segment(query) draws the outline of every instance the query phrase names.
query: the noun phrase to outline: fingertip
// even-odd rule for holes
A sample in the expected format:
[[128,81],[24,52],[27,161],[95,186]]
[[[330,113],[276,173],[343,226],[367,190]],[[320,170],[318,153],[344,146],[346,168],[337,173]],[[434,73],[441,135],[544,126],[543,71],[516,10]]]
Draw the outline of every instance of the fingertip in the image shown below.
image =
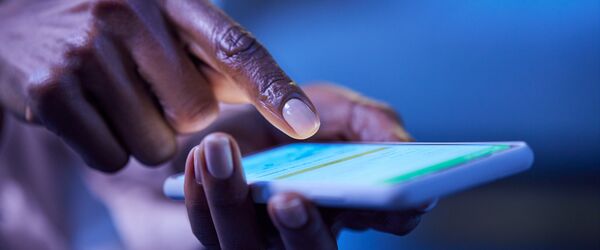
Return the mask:
[[185,193],[192,191],[191,189],[197,185],[201,185],[201,171],[197,167],[198,163],[197,160],[199,157],[199,151],[200,145],[198,145],[189,150],[186,160],[184,169],[185,173],[185,187],[184,189]]
[[193,170],[194,174],[189,176],[194,178],[196,184],[202,184],[202,171],[201,158],[202,160],[201,151],[201,145],[199,145],[195,147],[190,151],[191,159],[191,168],[189,169]]
[[202,174],[202,183],[207,195],[207,199],[211,200],[216,207],[229,206],[234,203],[241,203],[246,200],[249,189],[243,170],[241,163],[241,154],[238,146],[233,138],[229,134],[217,132],[207,135],[202,141],[201,145],[195,158],[198,163],[196,166],[196,171]]
[[291,98],[284,104],[281,112],[283,117],[286,122],[293,130],[294,134],[288,134],[292,137],[296,139],[306,139],[314,135],[318,130],[320,126],[320,120],[316,112],[311,109],[306,103],[301,100],[297,98]]
[[269,200],[268,204],[269,210],[272,220],[276,221],[278,225],[283,226],[288,229],[298,229],[302,227],[308,223],[309,219],[308,209],[303,201],[299,196],[290,194],[277,194]]
[[335,238],[323,220],[319,211],[312,203],[298,194],[292,193],[285,193],[276,195],[269,200],[268,209],[270,217],[279,232],[286,249],[335,249],[336,245]]
[[230,138],[228,135],[221,133],[213,133],[205,137],[203,141],[205,158],[208,171],[211,175],[217,179],[228,179],[232,175],[234,166],[232,148]]

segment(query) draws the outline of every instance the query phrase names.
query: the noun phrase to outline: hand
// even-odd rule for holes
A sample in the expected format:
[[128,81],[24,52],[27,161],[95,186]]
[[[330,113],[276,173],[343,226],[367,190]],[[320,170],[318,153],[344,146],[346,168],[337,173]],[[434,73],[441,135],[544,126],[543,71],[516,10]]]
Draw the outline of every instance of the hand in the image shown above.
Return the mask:
[[299,194],[291,193],[278,194],[269,200],[267,207],[254,204],[244,177],[241,161],[241,154],[235,140],[226,134],[214,133],[206,137],[201,144],[190,152],[186,165],[185,186],[185,201],[193,233],[206,248],[241,249],[283,248],[288,249],[336,249],[336,236],[343,227],[365,230],[370,228],[399,235],[406,234],[416,227],[420,220],[420,216],[433,205],[426,205],[420,209],[396,212],[382,212],[334,209],[319,209]]
[[[240,158],[241,154],[237,142],[227,134],[214,133],[205,137],[201,144],[193,148],[188,155],[185,165],[185,201],[193,233],[206,248],[240,249],[282,248],[291,249],[336,249],[336,237],[342,228],[363,229],[373,229],[398,235],[406,234],[416,227],[422,214],[433,208],[435,202],[409,211],[384,212],[322,208],[318,208],[299,194],[291,193],[280,194],[270,199],[267,206],[253,204],[244,176]],[[372,101],[358,95],[351,91],[330,85],[309,86],[306,91],[322,114],[328,114],[332,116],[322,115],[322,127],[315,137],[319,140],[341,140],[345,139],[366,140],[409,140],[408,135],[402,127],[397,116],[386,106]],[[263,148],[273,146],[258,138],[273,138],[273,134],[264,134],[262,129],[258,128],[248,131],[241,126],[239,130],[229,127],[225,129],[235,132],[237,138],[243,138],[240,145],[249,145],[243,151],[252,151],[262,149],[258,147],[252,148],[253,142]],[[270,142],[277,145],[287,138],[280,136]],[[352,120],[355,124],[347,123]]]
[[218,102],[251,103],[273,125],[293,138],[306,138],[314,134],[320,125],[313,105],[298,86],[282,71],[268,52],[245,30],[206,0],[60,0],[46,1],[25,0],[0,3],[0,104],[12,113],[27,121],[41,124],[61,137],[84,158],[91,167],[112,173],[123,167],[131,154],[146,165],[155,165],[171,158],[176,150],[175,134],[197,131],[204,128],[214,120],[218,111]]

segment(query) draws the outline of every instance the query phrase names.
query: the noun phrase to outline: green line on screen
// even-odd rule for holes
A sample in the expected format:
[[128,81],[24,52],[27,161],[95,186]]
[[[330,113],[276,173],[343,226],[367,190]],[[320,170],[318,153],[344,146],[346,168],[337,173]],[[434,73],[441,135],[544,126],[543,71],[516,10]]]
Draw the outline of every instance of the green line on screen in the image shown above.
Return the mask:
[[382,181],[387,184],[394,184],[409,180],[415,177],[421,176],[430,173],[449,168],[487,155],[510,148],[510,146],[506,145],[496,145],[465,155],[442,162],[411,172]]
[[350,160],[359,157],[381,151],[388,148],[389,147],[379,147],[381,148],[377,148],[357,154],[356,154],[342,158],[332,161],[325,163],[320,164],[312,167],[303,169],[298,171],[283,175],[275,178],[277,180],[286,178],[300,174],[310,171],[318,169],[335,164]]

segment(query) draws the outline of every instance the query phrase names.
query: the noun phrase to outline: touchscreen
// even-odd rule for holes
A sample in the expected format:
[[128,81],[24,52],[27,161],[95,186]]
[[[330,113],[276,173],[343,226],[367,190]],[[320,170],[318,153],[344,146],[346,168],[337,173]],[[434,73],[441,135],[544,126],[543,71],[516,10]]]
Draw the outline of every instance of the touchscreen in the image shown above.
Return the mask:
[[359,184],[394,184],[402,182],[438,171],[442,171],[491,154],[510,148],[509,145],[456,144],[452,145],[428,144],[328,144],[297,143],[287,145],[245,157],[243,161],[246,176],[249,182],[279,180],[300,181],[339,182]]

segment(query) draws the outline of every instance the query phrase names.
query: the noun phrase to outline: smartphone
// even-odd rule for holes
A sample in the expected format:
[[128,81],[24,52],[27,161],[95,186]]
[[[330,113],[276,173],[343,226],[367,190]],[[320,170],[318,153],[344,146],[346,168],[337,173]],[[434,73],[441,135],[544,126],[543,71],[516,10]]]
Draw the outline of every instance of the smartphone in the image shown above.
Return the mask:
[[[393,210],[410,209],[437,198],[527,170],[533,164],[533,153],[525,142],[488,142],[484,143],[297,143],[285,145],[243,157],[242,164],[255,202],[263,203],[276,193],[291,191],[300,193],[320,206]],[[175,199],[183,199],[184,174],[168,177],[164,184],[164,193],[169,197]]]

